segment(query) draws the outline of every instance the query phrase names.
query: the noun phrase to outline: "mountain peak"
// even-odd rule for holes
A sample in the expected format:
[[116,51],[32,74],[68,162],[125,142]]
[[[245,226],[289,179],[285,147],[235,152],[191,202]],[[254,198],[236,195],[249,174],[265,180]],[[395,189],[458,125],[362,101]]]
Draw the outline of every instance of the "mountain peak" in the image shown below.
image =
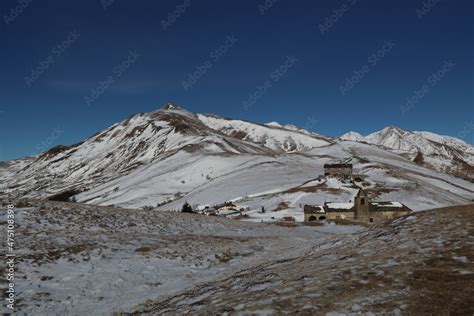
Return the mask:
[[339,138],[343,140],[354,141],[359,142],[364,141],[364,138],[360,133],[352,131],[350,131],[340,136]]
[[182,108],[175,104],[170,102],[167,103],[159,109],[162,110],[183,110]]
[[275,127],[282,127],[282,125],[275,121],[271,121],[273,122],[265,123],[266,126]]
[[405,130],[396,126],[389,126],[385,128],[381,131],[379,132],[383,132],[394,131],[402,135],[406,134],[407,133],[409,132]]

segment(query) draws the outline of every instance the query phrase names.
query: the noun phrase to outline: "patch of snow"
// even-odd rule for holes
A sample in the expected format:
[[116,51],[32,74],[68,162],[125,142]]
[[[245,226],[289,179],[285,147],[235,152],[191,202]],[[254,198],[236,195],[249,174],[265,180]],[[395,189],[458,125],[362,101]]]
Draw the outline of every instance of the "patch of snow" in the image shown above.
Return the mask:
[[339,138],[343,140],[360,142],[365,141],[364,137],[360,134],[356,132],[350,131],[340,136]]
[[327,206],[331,208],[340,209],[350,209],[354,207],[354,203],[347,203],[331,202],[332,203],[327,203]]
[[453,256],[452,258],[455,260],[459,261],[463,263],[467,263],[466,264],[470,263],[470,260],[465,256]]
[[282,125],[281,125],[277,122],[268,122],[270,123],[266,123],[265,125],[273,127],[282,127]]

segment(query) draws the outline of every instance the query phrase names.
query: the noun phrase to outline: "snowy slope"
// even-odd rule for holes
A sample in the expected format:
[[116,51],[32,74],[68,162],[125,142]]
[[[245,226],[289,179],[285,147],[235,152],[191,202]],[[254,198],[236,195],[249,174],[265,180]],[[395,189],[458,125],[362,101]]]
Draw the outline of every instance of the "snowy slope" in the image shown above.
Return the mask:
[[451,173],[457,176],[463,176],[467,179],[474,180],[474,146],[470,145],[463,141],[449,136],[443,136],[428,132],[411,132],[395,127],[387,127],[380,131],[371,134],[364,137],[358,133],[354,132],[350,132],[341,136],[340,139],[367,143],[380,146],[406,156],[418,163],[434,168],[440,171]]
[[346,133],[339,137],[342,140],[353,141],[362,142],[364,141],[364,137],[360,134],[356,132],[351,131],[351,132]]
[[465,207],[453,207],[446,209],[423,212],[374,226],[369,230],[324,241],[318,239],[302,241],[298,248],[311,244],[311,250],[294,253],[282,260],[269,257],[267,262],[218,279],[198,284],[185,290],[166,297],[158,297],[154,300],[146,302],[134,309],[135,314],[158,315],[174,314],[187,315],[214,315],[218,314],[235,315],[472,315],[474,311],[472,296],[474,289],[472,278],[474,271],[474,241],[471,237],[474,224],[472,217],[473,205]]
[[[66,197],[73,196],[79,202],[101,205],[115,205],[134,208],[157,207],[163,210],[177,210],[187,201],[197,206],[212,205],[233,199],[240,207],[249,208],[254,216],[250,220],[275,219],[285,216],[302,217],[301,208],[305,203],[346,202],[352,198],[358,187],[332,179],[321,179],[324,163],[349,159],[374,199],[399,201],[416,210],[471,202],[474,197],[473,183],[446,173],[454,166],[453,159],[439,154],[437,145],[442,141],[457,154],[465,147],[468,153],[470,146],[461,141],[423,132],[412,133],[392,128],[364,137],[354,133],[345,135],[350,141],[332,139],[288,125],[272,124],[263,125],[239,120],[226,119],[213,115],[193,114],[170,103],[154,112],[136,114],[73,146],[59,146],[37,156],[0,164],[0,186],[4,192],[0,196],[45,198],[64,192]],[[273,211],[281,201],[290,205],[276,215],[263,218],[255,212],[263,207]],[[403,150],[412,150],[415,155],[420,149],[424,150],[424,163],[414,162],[413,154],[409,155]],[[436,162],[437,172],[432,166]]]
[[[26,203],[30,208],[18,208],[15,213],[16,225],[15,237],[22,242],[15,244],[16,268],[22,275],[15,281],[15,289],[20,293],[15,315],[114,315],[116,311],[126,312],[146,300],[167,295],[195,284],[256,265],[270,257],[276,258],[310,246],[309,244],[302,247],[302,239],[323,242],[331,237],[314,229],[296,229],[267,225],[247,223],[221,218],[178,213],[111,208],[88,205],[34,200]],[[4,303],[0,311],[4,315],[11,315]],[[0,207],[0,216],[6,219],[6,210]]]
[[[0,185],[9,186],[5,191],[16,196],[49,196],[65,190],[73,190],[84,191],[103,183],[107,183],[123,176],[142,166],[147,166],[166,159],[181,151],[189,154],[190,158],[202,155],[238,155],[242,154],[261,155],[272,155],[279,152],[307,149],[328,144],[330,143],[315,134],[307,132],[293,131],[240,121],[232,121],[194,114],[169,103],[158,110],[148,113],[140,113],[110,127],[79,144],[70,146],[58,146],[42,154],[26,160],[13,161],[0,167]],[[248,133],[246,137],[240,137],[244,131]],[[12,177],[13,173],[18,173],[19,177]]]
[[[77,196],[78,201],[103,205],[119,205],[125,207],[159,206],[161,210],[178,210],[186,201],[196,206],[214,205],[231,200],[240,208],[249,208],[250,220],[256,221],[278,219],[287,216],[292,216],[302,221],[302,206],[307,203],[320,204],[327,202],[346,202],[352,199],[358,188],[349,183],[344,183],[336,179],[319,179],[323,173],[323,165],[340,157],[353,157],[354,172],[363,179],[370,196],[376,200],[387,200],[400,201],[415,210],[419,210],[448,205],[470,203],[474,197],[474,184],[418,165],[398,155],[373,146],[349,142],[343,142],[302,153],[288,153],[271,156],[263,155],[193,155],[183,152],[151,165],[138,168],[127,175],[94,188]],[[275,210],[280,202],[287,202],[289,209],[265,214],[258,214],[262,206],[268,210]]]
[[[29,159],[10,162],[8,166],[0,167],[0,182],[8,185],[6,192],[15,195],[24,195],[32,197],[50,195],[67,189],[86,190],[101,183],[105,183],[118,178],[141,166],[152,164],[178,152],[183,151],[188,153],[213,154],[271,154],[271,151],[249,142],[243,142],[237,139],[220,134],[207,127],[193,114],[181,109],[168,105],[157,111],[137,114],[125,120],[110,127],[79,144],[70,146],[57,146],[42,154]],[[16,172],[18,176],[12,177],[12,169]]]
[[203,115],[199,114],[198,117],[206,126],[223,133],[243,140],[261,144],[266,147],[278,151],[283,151],[287,152],[296,151],[300,151],[330,144],[329,138],[323,137],[321,135],[298,129],[290,125],[282,126],[275,122],[264,125],[257,124],[240,120],[232,120],[226,119],[213,115]]
[[439,155],[449,157],[453,157],[456,155],[466,154],[468,161],[474,163],[472,155],[474,155],[474,146],[453,137],[439,135],[429,132],[419,132],[417,131],[411,132],[395,127],[388,127],[368,135],[364,137],[360,134],[356,132],[349,132],[339,137],[340,139],[367,143],[385,147],[394,150],[402,152],[415,152],[420,151],[424,154],[429,155]]

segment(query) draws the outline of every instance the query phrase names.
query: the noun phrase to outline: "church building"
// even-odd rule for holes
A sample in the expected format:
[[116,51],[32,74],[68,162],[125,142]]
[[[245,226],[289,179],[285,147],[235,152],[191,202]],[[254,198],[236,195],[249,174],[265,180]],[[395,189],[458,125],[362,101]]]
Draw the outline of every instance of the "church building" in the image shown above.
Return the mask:
[[369,200],[367,193],[363,189],[359,189],[352,202],[345,203],[335,202],[327,202],[322,206],[304,205],[304,212],[305,222],[328,220],[343,219],[357,222],[370,223],[375,223],[408,214],[413,211],[400,202],[382,201],[377,202]]

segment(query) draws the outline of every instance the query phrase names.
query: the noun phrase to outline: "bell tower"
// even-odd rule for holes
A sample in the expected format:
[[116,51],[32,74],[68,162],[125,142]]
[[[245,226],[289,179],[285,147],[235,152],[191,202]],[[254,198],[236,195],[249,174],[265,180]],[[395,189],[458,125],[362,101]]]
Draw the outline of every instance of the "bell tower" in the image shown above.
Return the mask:
[[359,190],[354,199],[355,205],[355,219],[359,221],[368,222],[369,222],[369,200],[367,194],[363,189],[359,189]]

